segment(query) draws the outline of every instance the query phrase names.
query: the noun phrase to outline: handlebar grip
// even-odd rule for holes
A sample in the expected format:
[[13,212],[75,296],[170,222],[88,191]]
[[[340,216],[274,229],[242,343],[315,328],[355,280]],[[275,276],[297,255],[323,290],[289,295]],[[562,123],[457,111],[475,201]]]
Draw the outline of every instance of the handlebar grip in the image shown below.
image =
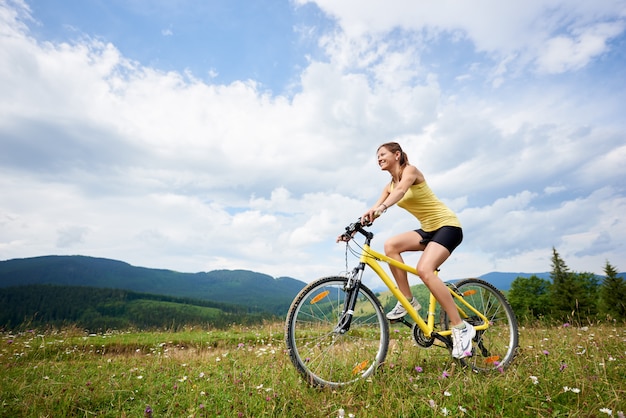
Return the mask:
[[356,223],[351,225],[355,225],[355,230],[358,229],[358,226],[362,226],[361,225],[369,227],[370,226],[374,223],[367,218],[365,219],[366,223],[364,224],[363,225],[361,221],[362,219],[363,218],[359,217]]

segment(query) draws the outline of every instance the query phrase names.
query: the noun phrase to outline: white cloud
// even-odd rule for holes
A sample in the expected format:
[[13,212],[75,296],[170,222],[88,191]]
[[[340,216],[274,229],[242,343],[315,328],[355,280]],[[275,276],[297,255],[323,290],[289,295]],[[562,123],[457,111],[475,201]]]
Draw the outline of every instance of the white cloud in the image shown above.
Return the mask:
[[625,27],[623,21],[618,22],[600,23],[592,26],[579,29],[575,31],[572,36],[562,35],[555,36],[546,41],[537,59],[538,70],[550,73],[559,73],[572,70],[577,70],[587,65],[594,57],[598,56],[607,51],[608,47],[607,42],[622,33]]
[[[331,0],[298,0],[301,4],[314,3],[337,20],[339,26],[350,40],[341,42],[345,45],[349,44],[351,48],[370,36],[379,37],[398,29],[425,36],[427,44],[439,37],[449,37],[453,40],[468,39],[477,51],[493,58],[495,73],[516,71],[508,68],[516,60],[515,67],[531,65],[536,60],[539,71],[560,72],[578,69],[588,64],[591,59],[607,51],[609,41],[624,31],[624,21],[626,17],[626,6],[623,2],[612,0],[602,0],[594,2],[583,0],[556,0],[506,1],[490,0],[461,2],[449,0],[432,3],[418,3],[408,0],[383,3],[375,0],[350,0],[338,2]],[[498,76],[494,82],[498,86],[503,80]]]

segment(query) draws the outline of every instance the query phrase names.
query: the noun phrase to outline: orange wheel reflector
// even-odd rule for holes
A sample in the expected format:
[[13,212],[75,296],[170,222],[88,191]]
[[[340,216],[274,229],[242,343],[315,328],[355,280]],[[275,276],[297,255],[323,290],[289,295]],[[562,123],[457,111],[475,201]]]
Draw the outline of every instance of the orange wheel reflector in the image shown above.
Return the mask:
[[352,370],[353,375],[355,375],[361,372],[367,367],[368,363],[368,361],[367,360],[362,362],[353,368],[353,372]]
[[473,289],[469,289],[471,290],[468,290],[464,292],[463,291],[463,296],[468,296],[473,295],[477,293],[477,291]]
[[499,361],[500,360],[500,356],[496,355],[485,358],[485,362],[488,364],[493,364]]
[[327,290],[322,292],[316,296],[311,300],[310,304],[314,304],[325,298],[331,292]]

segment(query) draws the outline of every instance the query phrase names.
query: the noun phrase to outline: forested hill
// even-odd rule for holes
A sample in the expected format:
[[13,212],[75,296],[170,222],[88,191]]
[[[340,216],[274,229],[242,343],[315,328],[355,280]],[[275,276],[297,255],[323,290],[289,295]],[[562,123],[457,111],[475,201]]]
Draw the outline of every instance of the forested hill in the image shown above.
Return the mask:
[[216,302],[139,293],[120,289],[109,289],[80,286],[66,286],[43,284],[0,288],[0,329],[4,330],[61,327],[73,325],[92,332],[116,329],[164,329],[175,330],[185,326],[209,326],[217,328],[225,328],[234,324],[258,324],[265,320],[272,320],[277,316],[266,312],[255,311],[247,307],[231,305]]
[[38,284],[50,284],[68,286],[84,286],[102,288],[123,289],[137,292],[213,301],[230,304],[245,306],[255,311],[259,310],[277,314],[284,314],[297,293],[305,286],[304,282],[289,277],[274,278],[264,274],[243,270],[221,270],[197,273],[183,273],[167,270],[136,267],[121,261],[83,256],[45,256],[39,257],[0,261],[0,287],[11,287]]

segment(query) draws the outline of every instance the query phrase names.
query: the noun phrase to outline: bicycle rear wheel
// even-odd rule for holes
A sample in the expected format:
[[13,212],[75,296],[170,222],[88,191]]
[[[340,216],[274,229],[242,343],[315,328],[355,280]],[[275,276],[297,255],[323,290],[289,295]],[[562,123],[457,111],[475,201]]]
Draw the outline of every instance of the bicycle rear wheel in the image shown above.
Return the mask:
[[[478,331],[473,341],[472,356],[462,359],[461,363],[470,367],[477,372],[497,370],[503,371],[513,360],[517,352],[518,342],[518,327],[515,315],[510,305],[503,294],[494,286],[483,280],[471,278],[459,281],[455,284],[458,294],[462,295],[465,300],[489,320],[489,326],[486,330]],[[463,319],[473,325],[479,325],[483,323],[481,319],[470,311],[455,298],[455,303],[470,316]],[[449,320],[444,312],[446,328],[449,328]]]
[[289,354],[292,362],[308,383],[314,386],[324,386],[335,387],[347,384],[370,376],[385,359],[389,342],[389,327],[380,303],[376,296],[366,287],[362,285],[356,290],[358,294],[350,327],[346,333],[337,332],[336,328],[345,305],[347,277],[325,277],[309,284],[297,296],[290,307],[286,321],[285,339]]

